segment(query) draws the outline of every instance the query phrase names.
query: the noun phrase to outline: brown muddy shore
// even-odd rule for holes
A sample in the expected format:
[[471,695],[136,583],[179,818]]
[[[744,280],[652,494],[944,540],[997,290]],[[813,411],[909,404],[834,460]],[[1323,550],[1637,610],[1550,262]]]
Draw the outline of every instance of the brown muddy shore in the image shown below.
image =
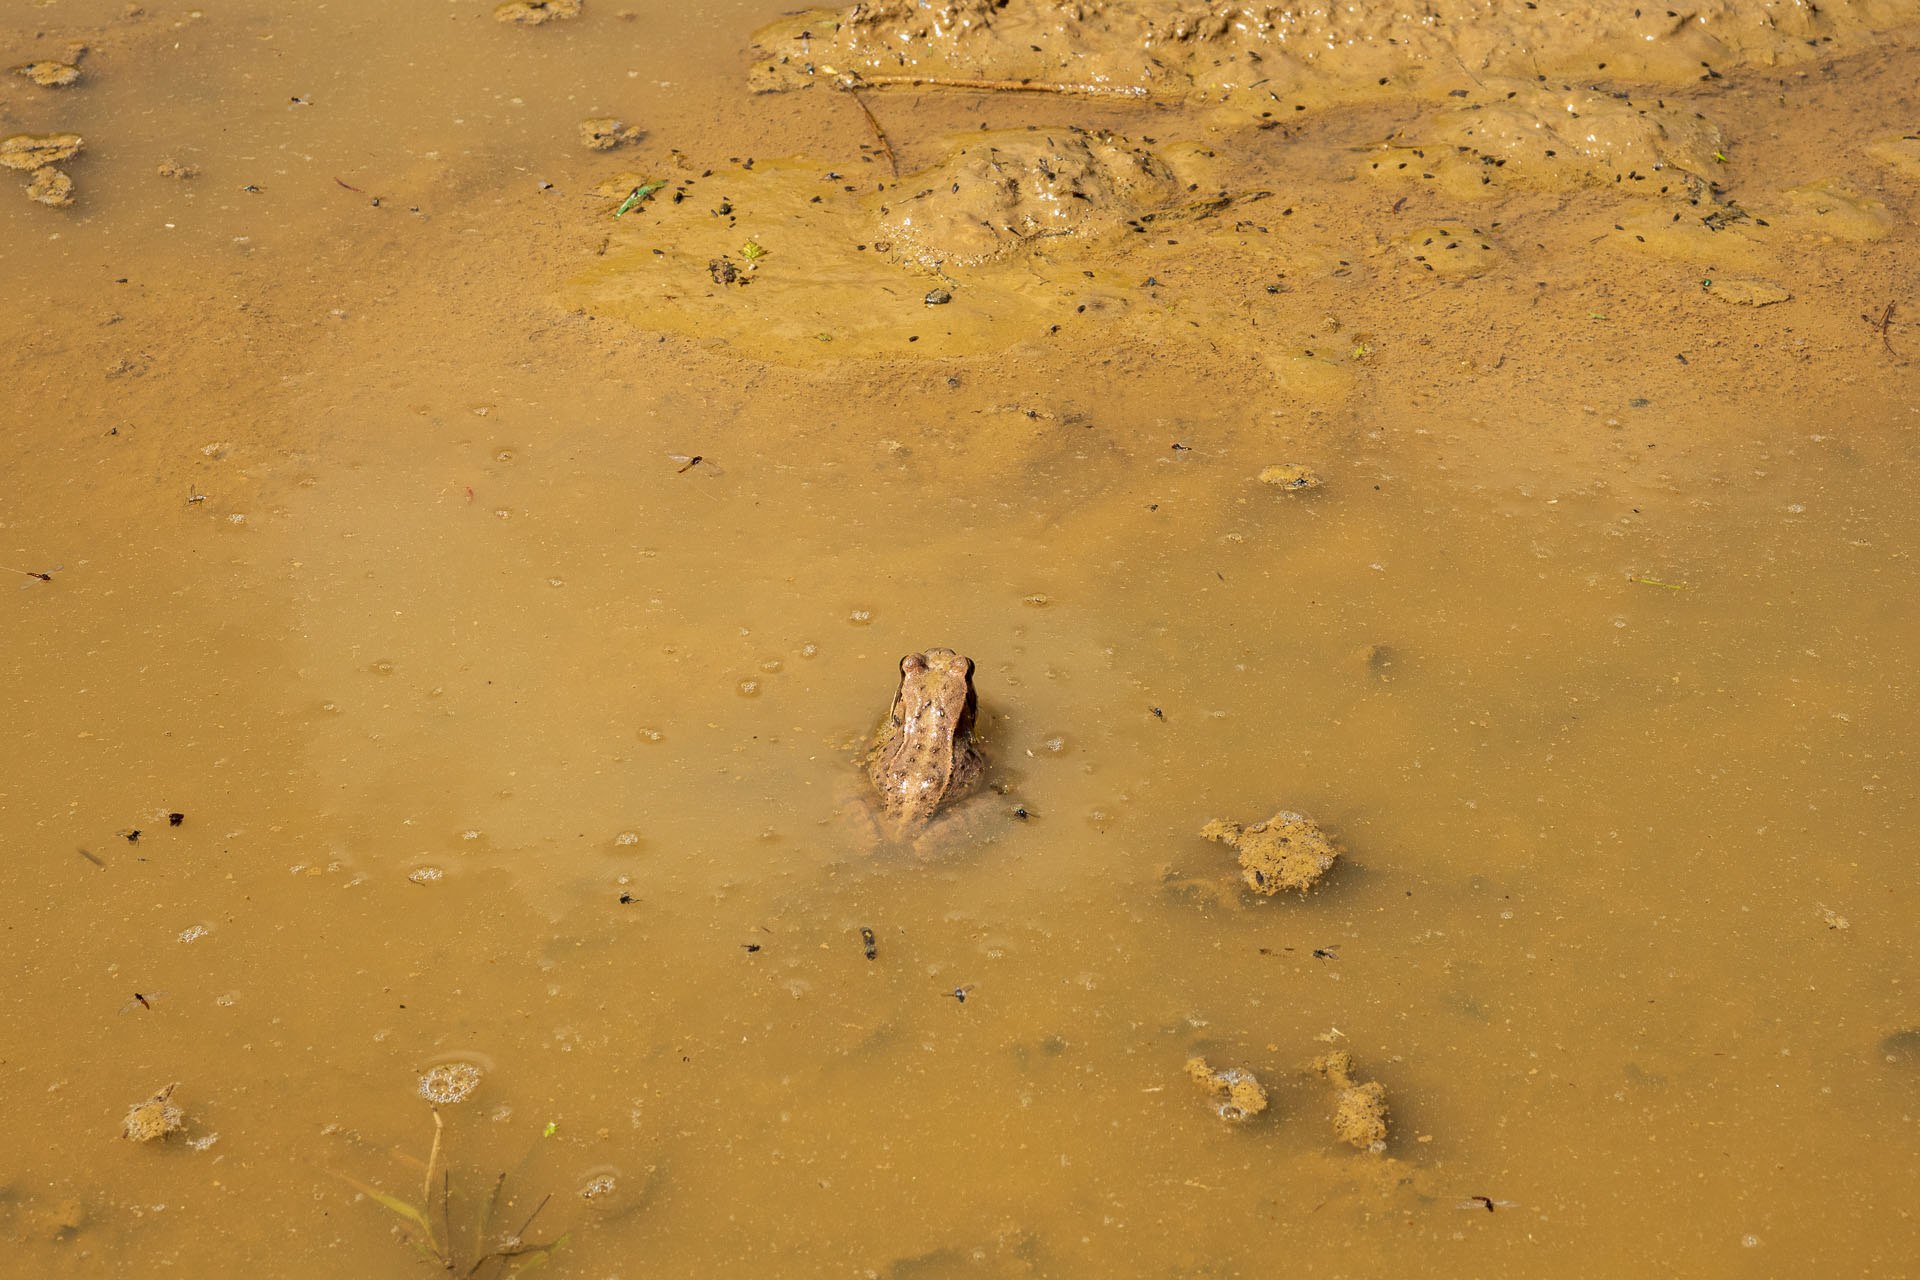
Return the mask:
[[[1147,5],[875,7],[838,15],[719,3],[665,13],[611,4],[175,8],[57,0],[0,19],[0,273],[2,709],[3,1080],[18,1103],[0,1173],[0,1213],[22,1274],[393,1274],[545,1262],[554,1275],[1158,1275],[1900,1274],[1920,1249],[1912,1208],[1914,1033],[1915,426],[1920,425],[1920,14],[1908,6],[1441,6],[1414,16]],[[844,801],[905,655],[934,645],[973,657],[987,773],[961,837],[910,857],[853,838]],[[1309,893],[1258,894],[1204,823],[1309,813],[1341,854]],[[1189,1061],[1258,1078],[1266,1106],[1225,1124]]]

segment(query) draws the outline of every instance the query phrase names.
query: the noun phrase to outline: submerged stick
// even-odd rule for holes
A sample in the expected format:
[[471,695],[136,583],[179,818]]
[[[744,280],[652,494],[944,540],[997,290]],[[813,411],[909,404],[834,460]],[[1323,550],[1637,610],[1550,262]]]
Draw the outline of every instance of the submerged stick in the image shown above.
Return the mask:
[[843,80],[838,85],[857,105],[865,117],[889,164],[893,177],[899,178],[900,170],[896,155],[883,129],[875,116],[854,87]]
[[966,89],[993,92],[1036,92],[1141,98],[1151,96],[1145,87],[1024,80],[1008,80],[902,75],[882,75],[868,76],[847,71],[839,75],[836,83],[845,90],[873,87],[921,87]]

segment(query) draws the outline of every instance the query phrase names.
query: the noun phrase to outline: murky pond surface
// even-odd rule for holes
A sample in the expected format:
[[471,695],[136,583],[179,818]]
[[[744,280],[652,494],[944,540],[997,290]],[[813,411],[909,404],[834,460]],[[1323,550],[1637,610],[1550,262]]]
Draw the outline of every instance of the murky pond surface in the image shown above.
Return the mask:
[[[1148,59],[1095,57],[1135,11],[943,10],[914,43],[886,84],[865,30],[794,81],[794,27],[774,5],[527,5],[508,23],[485,4],[178,7],[51,0],[4,19],[5,62],[76,68],[5,77],[0,134],[80,134],[64,207],[41,150],[0,189],[0,551],[4,1082],[12,1102],[0,1206],[22,1274],[413,1275],[440,1255],[489,1275],[541,1259],[559,1275],[1141,1276],[1905,1273],[1915,1257],[1920,1044],[1914,857],[1920,303],[1920,12],[1889,3],[1798,16],[1730,4],[1647,32],[1608,7],[1554,11],[1569,38],[1542,48],[1539,11],[1310,32],[1330,53],[1283,57],[1287,22],[1230,15]],[[917,848],[877,847],[860,825],[861,752],[909,654],[938,644],[974,658],[990,784]],[[1203,825],[1308,813],[1342,852],[1310,894],[1256,895]],[[1375,1150],[1340,1141],[1324,1054],[1384,1089],[1388,1135]],[[1257,1076],[1269,1106],[1234,1124],[1188,1073],[1189,1059]],[[1638,39],[1623,79],[1574,61]],[[1317,488],[1261,482],[1279,463],[1311,471]]]

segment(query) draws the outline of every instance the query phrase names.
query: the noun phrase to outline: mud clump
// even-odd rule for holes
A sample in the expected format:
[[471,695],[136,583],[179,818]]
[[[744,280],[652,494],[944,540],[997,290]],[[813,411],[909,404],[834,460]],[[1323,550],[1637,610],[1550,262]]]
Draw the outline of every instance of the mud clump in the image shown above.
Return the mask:
[[132,1107],[123,1120],[123,1136],[128,1140],[145,1143],[163,1139],[182,1128],[184,1123],[184,1112],[169,1100],[178,1087],[177,1082],[165,1086],[150,1098]]
[[1339,851],[1314,822],[1300,814],[1284,810],[1265,821],[1251,827],[1216,819],[1210,822],[1199,832],[1203,837],[1238,849],[1244,882],[1256,893],[1271,896],[1286,888],[1306,892],[1334,865]]
[[639,139],[644,131],[638,126],[631,126],[616,118],[610,117],[584,119],[579,126],[579,134],[582,145],[591,150],[604,151],[614,149]]
[[1321,477],[1313,470],[1303,465],[1294,463],[1280,463],[1267,466],[1258,473],[1257,479],[1262,483],[1285,491],[1296,492],[1318,488],[1323,483]]
[[1342,1141],[1362,1150],[1383,1151],[1387,1132],[1387,1109],[1384,1087],[1376,1081],[1357,1085],[1350,1076],[1353,1068],[1351,1055],[1343,1050],[1330,1052],[1313,1060],[1311,1068],[1326,1079],[1335,1091],[1335,1109],[1332,1121],[1336,1136]]
[[1246,1124],[1268,1107],[1268,1097],[1264,1088],[1251,1072],[1238,1068],[1213,1071],[1203,1057],[1195,1056],[1186,1062],[1185,1071],[1209,1096],[1216,1112],[1223,1120],[1236,1124]]
[[45,135],[17,134],[0,140],[0,166],[23,171],[33,171],[70,159],[82,149],[84,142],[81,136],[73,133],[54,133]]
[[1185,192],[1171,166],[1160,156],[1117,135],[1060,130],[1000,134],[965,147],[944,162],[913,177],[916,194],[882,208],[879,233],[897,260],[930,268],[946,265],[976,265],[1002,258],[1037,238],[1092,235],[1174,206],[1182,200]]
[[505,0],[493,10],[496,20],[519,25],[539,25],[552,21],[577,17],[582,10],[582,0]]
[[55,167],[47,166],[36,171],[26,190],[29,198],[37,202],[54,207],[64,207],[73,204],[73,182],[70,176]]
[[80,81],[81,73],[78,67],[70,62],[55,60],[40,60],[13,67],[13,72],[39,86],[49,88],[61,88],[70,87]]

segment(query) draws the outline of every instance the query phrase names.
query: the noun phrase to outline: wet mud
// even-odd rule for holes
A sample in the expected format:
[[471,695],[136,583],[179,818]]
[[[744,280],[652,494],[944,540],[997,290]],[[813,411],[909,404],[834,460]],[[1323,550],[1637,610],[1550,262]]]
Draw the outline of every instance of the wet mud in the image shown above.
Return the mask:
[[[518,1238],[556,1274],[1189,1274],[1898,1273],[1920,1249],[1904,1198],[1913,1116],[1913,670],[1920,70],[1912,5],[1446,6],[1408,14],[1032,4],[655,11],[599,3],[190,9],[59,0],[1,25],[0,96],[11,181],[72,202],[0,199],[1,583],[7,768],[0,772],[12,1138],[0,1163],[0,1217],[25,1272],[340,1275],[503,1264]],[[971,656],[991,706],[983,824],[915,854],[859,847],[842,803],[902,655],[936,642]],[[1265,897],[1197,830],[1285,802],[1340,835],[1341,862],[1311,894]],[[1247,1127],[1221,1123],[1243,1071],[1268,1105]]]

